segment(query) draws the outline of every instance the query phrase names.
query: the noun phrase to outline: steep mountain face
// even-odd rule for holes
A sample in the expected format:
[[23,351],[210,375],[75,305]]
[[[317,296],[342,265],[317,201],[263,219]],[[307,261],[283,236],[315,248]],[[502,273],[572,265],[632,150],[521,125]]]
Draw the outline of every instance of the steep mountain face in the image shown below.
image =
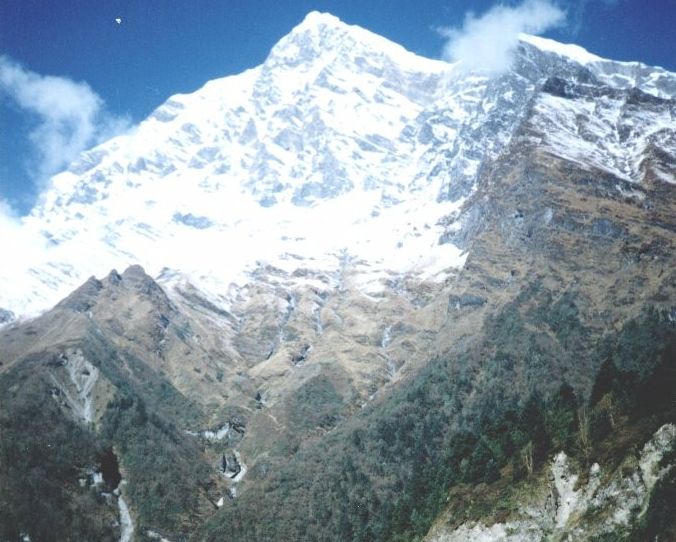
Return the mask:
[[446,540],[619,539],[674,532],[663,507],[673,493],[675,297],[676,75],[658,68],[601,59],[577,47],[523,35],[510,72],[491,77],[439,61],[420,58],[376,35],[314,12],[274,47],[263,65],[236,76],[212,81],[191,95],[174,96],[131,132],[87,152],[61,174],[23,225],[36,244],[0,270],[5,289],[0,294],[0,429],[3,435],[0,469],[0,539],[93,539],[122,537],[214,540],[321,540]]
[[[188,280],[224,306],[232,304],[266,263],[292,275],[296,271],[316,273],[320,283],[338,272],[346,258],[352,258],[366,294],[381,292],[390,277],[405,275],[442,281],[463,264],[465,253],[452,244],[438,247],[442,218],[447,228],[458,227],[452,215],[476,189],[482,170],[503,151],[527,122],[534,127],[533,139],[543,149],[617,179],[618,193],[641,198],[640,182],[648,175],[667,185],[673,184],[673,97],[676,90],[674,75],[657,68],[607,61],[543,39],[523,36],[513,70],[492,79],[442,62],[424,59],[360,28],[347,26],[331,16],[313,13],[275,47],[263,65],[239,75],[210,82],[193,94],[172,97],[133,131],[85,153],[65,172],[55,177],[52,186],[24,224],[42,250],[16,256],[1,277],[20,286],[1,293],[0,306],[19,315],[47,309],[91,275],[102,276],[112,269],[139,262],[155,277],[165,268],[175,280]],[[84,258],[83,247],[90,247],[97,257]],[[203,246],[228,246],[227,254]],[[308,284],[306,275],[293,284]]]

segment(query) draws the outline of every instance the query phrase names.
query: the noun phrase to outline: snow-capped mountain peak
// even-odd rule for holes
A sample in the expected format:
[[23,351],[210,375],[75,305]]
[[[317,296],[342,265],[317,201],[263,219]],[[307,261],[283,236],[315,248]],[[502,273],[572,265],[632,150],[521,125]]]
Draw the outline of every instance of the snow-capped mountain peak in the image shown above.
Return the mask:
[[[86,277],[140,262],[151,274],[178,277],[206,291],[217,304],[228,305],[231,294],[261,277],[257,270],[268,265],[283,271],[285,288],[313,280],[322,289],[335,285],[348,260],[365,295],[378,294],[397,277],[444,281],[465,263],[467,242],[462,249],[449,242],[464,224],[458,210],[475,191],[483,170],[504,151],[515,136],[534,141],[554,154],[600,169],[626,183],[638,184],[647,170],[641,158],[654,147],[673,152],[672,108],[668,101],[676,76],[663,70],[603,60],[574,47],[524,35],[513,70],[499,77],[455,72],[451,64],[419,57],[384,38],[325,14],[313,12],[275,46],[263,64],[244,73],[211,81],[192,94],[172,97],[134,130],[82,154],[67,171],[57,175],[30,216],[24,219],[23,233],[33,239],[30,254],[16,253],[12,265],[0,270],[3,282],[22,286],[0,293],[0,307],[22,315],[46,309]],[[647,108],[627,107],[630,86],[652,93],[659,102]],[[661,164],[652,173],[671,183],[670,164]]]
[[521,33],[519,37],[520,42],[536,49],[542,54],[582,67],[603,83],[613,88],[625,89],[636,88],[648,94],[665,99],[673,99],[676,95],[676,78],[673,73],[659,67],[648,66],[638,61],[627,62],[611,60],[600,57],[575,44],[563,44],[551,39]]
[[353,68],[368,67],[365,56],[371,59],[378,57],[386,57],[401,69],[409,69],[415,71],[430,71],[434,72],[448,69],[448,63],[424,58],[407,51],[404,47],[358,26],[346,24],[331,14],[314,11],[308,14],[303,21],[273,47],[265,65],[276,66],[283,64],[294,66],[311,64],[313,60],[321,57],[324,64],[333,57],[349,62],[353,61]]
[[587,64],[591,62],[596,62],[604,60],[600,57],[589,52],[585,49],[575,44],[564,44],[554,40],[524,33],[520,33],[519,38],[520,42],[528,43],[543,51],[553,53],[570,59],[581,64]]

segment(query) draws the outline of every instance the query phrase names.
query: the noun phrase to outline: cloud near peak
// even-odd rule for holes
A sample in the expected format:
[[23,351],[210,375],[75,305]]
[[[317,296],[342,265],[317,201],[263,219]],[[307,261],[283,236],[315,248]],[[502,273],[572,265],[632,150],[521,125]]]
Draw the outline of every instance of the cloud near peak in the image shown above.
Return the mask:
[[479,70],[495,74],[502,73],[510,68],[517,45],[520,33],[540,34],[565,22],[566,13],[550,0],[526,0],[519,5],[511,6],[500,4],[495,6],[480,16],[468,12],[461,28],[442,28],[441,32],[448,40],[444,47],[443,56],[447,61],[460,62],[460,67],[472,70]]
[[87,83],[74,81],[64,77],[41,75],[26,68],[6,55],[0,55],[0,95],[6,95],[24,113],[34,118],[35,124],[29,134],[30,156],[32,164],[31,177],[38,187],[44,187],[48,178],[66,167],[80,152],[109,138],[127,129],[130,123],[127,119],[116,117],[106,112],[104,101]]

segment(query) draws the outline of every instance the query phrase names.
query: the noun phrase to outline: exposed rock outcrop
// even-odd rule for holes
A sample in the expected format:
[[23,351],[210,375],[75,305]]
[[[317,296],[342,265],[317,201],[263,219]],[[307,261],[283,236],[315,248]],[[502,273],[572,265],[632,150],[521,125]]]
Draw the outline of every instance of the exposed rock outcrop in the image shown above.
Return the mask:
[[524,542],[536,540],[562,540],[591,541],[603,536],[624,536],[645,512],[653,489],[657,483],[674,465],[661,465],[662,458],[676,449],[676,425],[668,424],[661,427],[639,452],[638,457],[627,456],[621,467],[612,473],[604,472],[603,467],[594,463],[586,476],[586,484],[578,483],[579,474],[571,464],[565,453],[559,452],[550,463],[548,476],[542,476],[538,486],[531,491],[536,495],[532,501],[518,503],[518,512],[509,521],[487,525],[479,523],[461,525],[451,530],[441,525],[436,525],[424,540],[428,542],[455,542],[468,541],[493,542]]

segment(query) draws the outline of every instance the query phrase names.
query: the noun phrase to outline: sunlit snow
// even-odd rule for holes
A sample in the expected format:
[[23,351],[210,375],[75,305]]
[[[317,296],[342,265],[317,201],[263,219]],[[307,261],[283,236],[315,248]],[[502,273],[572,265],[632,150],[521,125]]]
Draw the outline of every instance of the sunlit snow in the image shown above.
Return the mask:
[[[454,64],[421,58],[368,31],[344,24],[330,15],[313,13],[274,47],[264,64],[241,74],[211,81],[192,94],[173,96],[133,130],[83,154],[66,171],[54,177],[30,216],[1,225],[0,248],[8,255],[0,271],[0,281],[12,287],[0,290],[0,307],[24,317],[47,309],[86,279],[138,263],[168,286],[190,282],[221,307],[254,278],[253,273],[269,264],[292,277],[295,270],[309,270],[331,277],[349,260],[354,271],[352,280],[368,294],[378,294],[392,277],[413,276],[421,280],[443,281],[464,265],[467,254],[440,237],[459,228],[450,220],[472,193],[483,163],[500,154],[531,105],[542,132],[541,143],[557,155],[606,171],[625,183],[617,189],[640,199],[643,192],[626,188],[637,181],[648,139],[670,129],[671,118],[649,110],[634,114],[621,99],[570,100],[537,91],[537,84],[519,75],[495,81],[480,73],[456,73]],[[621,89],[635,85],[656,95],[665,92],[674,75],[656,69],[630,79],[627,65],[597,58],[576,47],[522,35],[523,43],[589,66],[601,77],[615,77]],[[669,172],[655,169],[656,178],[672,182]],[[617,131],[623,122],[630,139],[620,140]],[[632,121],[644,128],[632,130]],[[311,276],[301,280],[321,282]]]

